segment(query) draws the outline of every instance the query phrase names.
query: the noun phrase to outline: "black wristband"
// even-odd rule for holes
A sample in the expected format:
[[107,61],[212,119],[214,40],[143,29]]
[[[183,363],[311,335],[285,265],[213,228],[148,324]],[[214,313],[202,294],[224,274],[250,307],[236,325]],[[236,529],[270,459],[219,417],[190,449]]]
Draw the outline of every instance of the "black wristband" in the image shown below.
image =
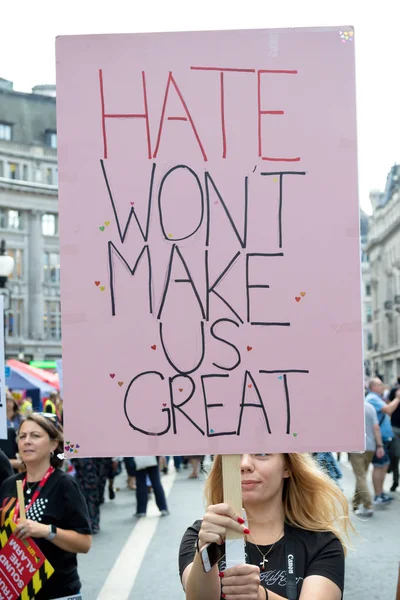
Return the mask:
[[384,446],[382,445],[376,445],[376,448],[384,448]]
[[268,600],[268,596],[269,597],[267,588],[264,588],[266,593],[266,600]]

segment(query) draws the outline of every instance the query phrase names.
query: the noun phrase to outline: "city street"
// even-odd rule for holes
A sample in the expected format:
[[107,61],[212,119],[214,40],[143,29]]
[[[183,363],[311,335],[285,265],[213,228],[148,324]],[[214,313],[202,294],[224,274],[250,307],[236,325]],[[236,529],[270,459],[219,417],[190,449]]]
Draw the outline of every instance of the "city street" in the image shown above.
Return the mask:
[[[126,488],[126,479],[124,473],[118,478],[117,484],[120,488],[114,501],[107,500],[102,509],[101,531],[93,540],[93,545],[89,554],[79,556],[79,562],[84,600],[120,600],[147,599],[161,597],[167,600],[183,600],[184,596],[178,576],[178,547],[185,528],[202,515],[204,508],[202,493],[203,481],[187,480],[187,470],[177,475],[170,461],[170,474],[162,478],[171,513],[169,517],[159,518],[153,499],[149,503],[148,517],[137,522],[133,517],[135,509],[135,492]],[[357,535],[353,537],[346,565],[346,577],[345,600],[364,600],[377,597],[383,600],[394,600],[397,578],[399,553],[400,493],[394,493],[395,499],[389,508],[375,512],[374,517],[363,522],[355,520]],[[353,475],[346,455],[342,454],[341,466],[344,473],[343,485],[347,497],[351,498],[353,486]]]

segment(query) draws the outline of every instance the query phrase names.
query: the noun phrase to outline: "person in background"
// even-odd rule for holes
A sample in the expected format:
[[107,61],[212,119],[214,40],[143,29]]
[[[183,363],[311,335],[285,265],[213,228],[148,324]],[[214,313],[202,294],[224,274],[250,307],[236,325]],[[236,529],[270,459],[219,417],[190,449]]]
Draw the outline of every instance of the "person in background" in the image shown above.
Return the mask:
[[160,467],[158,463],[157,465],[138,470],[136,470],[136,494],[137,504],[135,516],[137,518],[141,518],[146,516],[148,499],[149,494],[147,478],[149,477],[158,509],[160,510],[161,516],[168,516],[169,513],[164,490],[160,478]]
[[25,417],[32,413],[33,411],[32,399],[30,397],[26,397],[21,403],[20,408],[20,413],[22,417]]
[[[389,472],[392,472],[393,476],[393,482],[390,489],[393,493],[399,485],[399,471],[400,449],[400,404],[394,411],[391,416],[391,422],[393,433],[393,438],[391,446],[390,459],[390,465]],[[400,377],[399,377],[395,386],[390,392],[388,399],[391,403],[396,397],[397,392],[400,388]]]
[[[75,480],[61,470],[62,462],[57,455],[63,453],[63,434],[61,429],[54,424],[52,420],[34,413],[23,420],[18,431],[18,450],[27,471],[10,477],[4,481],[0,489],[0,528],[4,527],[6,521],[10,518],[17,524],[14,533],[22,542],[32,538],[54,568],[54,572],[39,592],[35,594],[35,600],[48,600],[76,595],[80,592],[81,584],[77,567],[77,553],[88,553],[92,540],[86,504]],[[26,511],[26,520],[22,521],[19,503],[17,499],[17,480],[22,481]]]
[[114,458],[103,458],[103,468],[100,477],[100,494],[101,504],[105,503],[104,502],[104,494],[107,481],[108,481],[108,491],[109,499],[114,501],[115,497],[114,482],[115,477],[121,473],[121,460],[118,456]]
[[18,455],[17,436],[17,431],[21,421],[21,416],[18,409],[18,405],[16,401],[8,389],[6,391],[6,402],[7,424],[7,440],[0,440],[0,448],[5,454],[10,461],[10,462],[15,474],[19,472],[23,465]]
[[340,486],[339,481],[343,476],[343,475],[338,463],[331,452],[320,452],[318,453],[313,453],[313,457],[314,457],[318,464],[325,472],[332,479]]
[[75,469],[75,476],[87,504],[90,520],[92,535],[98,534],[100,530],[100,506],[104,497],[104,484],[105,480],[104,475],[107,462],[108,459],[100,458],[75,458],[71,461]]
[[18,429],[20,425],[21,421],[21,416],[17,402],[12,395],[10,391],[6,390],[6,406],[7,424],[7,428]]
[[43,412],[52,414],[56,415],[57,413],[56,405],[58,397],[58,393],[55,391],[51,391],[53,392],[50,392],[49,396],[45,401],[43,405]]
[[14,474],[14,472],[9,459],[6,455],[1,449],[0,452],[0,488],[2,484],[6,479]]
[[187,477],[190,479],[198,479],[199,477],[201,464],[205,457],[203,456],[198,455],[196,456],[188,456],[189,462],[190,463],[192,467],[192,471],[190,475]]
[[366,397],[366,401],[370,403],[376,410],[381,433],[384,451],[384,455],[380,458],[375,454],[372,461],[374,468],[372,477],[375,494],[373,505],[377,506],[384,506],[391,502],[392,498],[386,494],[383,490],[384,481],[387,473],[390,461],[389,455],[390,451],[390,445],[393,438],[393,432],[390,417],[399,405],[400,401],[400,390],[397,390],[395,399],[387,404],[382,398],[383,384],[379,378],[372,378],[369,384],[369,392]]
[[125,467],[127,474],[127,484],[128,488],[132,490],[136,490],[136,482],[135,478],[136,472],[135,462],[133,457],[124,457],[124,461]]
[[[180,473],[182,466],[182,456],[174,456],[172,457],[173,459],[174,465],[176,472]],[[162,471],[165,475],[168,474],[168,468],[169,464],[170,456],[166,456],[165,459],[165,465],[162,469]]]
[[[368,488],[367,479],[367,472],[375,453],[378,459],[384,457],[384,451],[380,429],[376,411],[370,403],[364,400],[366,441],[366,448],[365,452],[359,453],[349,453],[349,457],[356,479],[356,485],[352,503],[355,514],[360,517],[372,517],[374,513],[372,506],[372,499]],[[359,508],[360,502],[362,506]]]

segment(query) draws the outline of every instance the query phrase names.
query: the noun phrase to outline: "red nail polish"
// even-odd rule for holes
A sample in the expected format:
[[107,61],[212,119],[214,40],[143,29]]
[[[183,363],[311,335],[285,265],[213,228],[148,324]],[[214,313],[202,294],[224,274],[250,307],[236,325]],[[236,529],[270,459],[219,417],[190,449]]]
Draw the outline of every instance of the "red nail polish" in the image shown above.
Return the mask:
[[219,572],[219,577],[222,578],[224,577],[224,572]]
[[247,528],[246,528],[242,531],[244,531],[244,534],[248,535],[250,534],[250,530]]
[[225,598],[226,597],[225,594],[221,594],[222,598]]
[[238,516],[238,520],[237,518],[239,524],[244,524],[245,522],[245,520],[243,518],[239,517]]

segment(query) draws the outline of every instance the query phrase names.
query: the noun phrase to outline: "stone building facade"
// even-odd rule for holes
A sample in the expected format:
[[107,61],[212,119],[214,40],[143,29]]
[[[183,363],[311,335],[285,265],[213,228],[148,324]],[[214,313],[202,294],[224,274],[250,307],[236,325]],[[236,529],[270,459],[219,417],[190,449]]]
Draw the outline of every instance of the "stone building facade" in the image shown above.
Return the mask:
[[373,210],[373,214],[369,221],[368,241],[365,249],[369,258],[371,277],[372,307],[373,347],[371,354],[372,373],[383,377],[385,383],[392,384],[400,373],[400,165],[394,165],[389,173],[384,191],[370,193]]
[[373,350],[373,318],[372,297],[371,274],[371,269],[368,256],[366,249],[368,237],[369,218],[367,214],[361,210],[360,215],[361,252],[361,266],[362,288],[362,308],[363,330],[364,366],[365,376],[370,377],[372,373],[371,354]]
[[61,357],[60,262],[58,228],[58,184],[55,86],[36,86],[30,94],[13,91],[13,83],[0,78],[0,239],[6,242],[7,254],[12,255],[15,261],[15,268],[7,283],[5,294],[5,328],[6,358],[14,357],[27,361],[32,360],[53,359]]

